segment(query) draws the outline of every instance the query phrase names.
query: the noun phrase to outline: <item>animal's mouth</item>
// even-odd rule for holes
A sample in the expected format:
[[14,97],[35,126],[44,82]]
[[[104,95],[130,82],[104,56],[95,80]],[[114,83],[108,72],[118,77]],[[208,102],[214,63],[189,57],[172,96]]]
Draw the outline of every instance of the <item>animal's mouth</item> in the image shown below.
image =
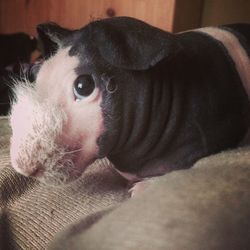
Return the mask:
[[80,150],[68,150],[67,147],[64,147],[54,144],[51,151],[47,151],[39,146],[39,150],[33,149],[28,151],[24,146],[20,146],[20,151],[17,155],[11,154],[12,164],[15,170],[20,173],[28,177],[32,177],[39,180],[39,181],[49,185],[61,185],[66,184],[75,180],[80,177],[83,172],[85,168],[85,164],[82,165],[80,159],[81,159],[82,151],[78,152]]
[[39,178],[43,176],[45,170],[42,168],[37,168],[37,169],[33,171],[30,175],[32,177]]

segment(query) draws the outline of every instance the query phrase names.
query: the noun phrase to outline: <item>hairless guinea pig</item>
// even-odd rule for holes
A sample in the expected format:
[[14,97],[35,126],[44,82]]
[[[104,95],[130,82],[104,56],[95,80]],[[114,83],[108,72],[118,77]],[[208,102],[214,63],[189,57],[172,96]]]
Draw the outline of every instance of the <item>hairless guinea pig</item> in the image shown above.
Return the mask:
[[205,28],[174,34],[166,32],[135,19],[127,17],[116,17],[92,22],[80,30],[69,30],[52,23],[38,25],[37,29],[42,43],[45,60],[41,65],[33,84],[26,80],[16,85],[10,120],[12,129],[11,148],[11,161],[14,168],[23,175],[36,177],[42,181],[52,184],[67,183],[78,178],[91,163],[98,158],[107,157],[121,174],[128,178],[140,179],[164,174],[173,170],[191,167],[194,162],[203,157],[239,145],[247,133],[250,121],[250,109],[248,95],[250,91],[250,25],[242,24]]

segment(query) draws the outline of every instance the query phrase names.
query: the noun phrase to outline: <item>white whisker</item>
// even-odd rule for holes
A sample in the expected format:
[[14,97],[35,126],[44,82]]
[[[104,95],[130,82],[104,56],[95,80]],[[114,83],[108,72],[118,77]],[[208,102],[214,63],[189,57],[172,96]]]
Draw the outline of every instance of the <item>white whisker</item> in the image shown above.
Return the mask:
[[80,149],[69,151],[64,152],[64,154],[71,154],[77,152],[83,151],[84,149],[85,148],[80,148]]

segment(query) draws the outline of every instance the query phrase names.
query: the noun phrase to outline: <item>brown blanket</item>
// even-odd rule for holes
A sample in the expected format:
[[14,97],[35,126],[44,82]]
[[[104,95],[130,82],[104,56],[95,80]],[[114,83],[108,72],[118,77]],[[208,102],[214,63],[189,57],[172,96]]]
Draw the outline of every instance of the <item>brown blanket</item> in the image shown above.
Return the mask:
[[128,199],[126,182],[113,170],[110,163],[105,159],[92,164],[81,178],[76,182],[64,187],[56,188],[48,187],[31,179],[26,178],[17,174],[10,168],[9,157],[9,137],[10,133],[6,118],[0,118],[0,249],[8,250],[23,249],[87,249],[106,250],[149,249],[156,250],[160,249],[179,250],[185,249],[189,250],[238,249],[250,249],[250,149],[244,148],[212,156],[201,160],[192,168],[188,170],[175,171],[160,178],[152,184],[140,195],[132,199]]

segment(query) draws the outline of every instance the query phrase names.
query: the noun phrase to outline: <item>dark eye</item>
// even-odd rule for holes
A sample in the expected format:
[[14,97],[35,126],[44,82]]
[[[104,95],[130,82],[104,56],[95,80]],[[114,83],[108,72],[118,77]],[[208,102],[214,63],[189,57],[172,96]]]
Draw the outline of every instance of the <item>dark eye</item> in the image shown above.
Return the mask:
[[75,94],[76,99],[80,99],[80,100],[87,97],[88,96],[93,92],[95,88],[95,84],[93,79],[91,75],[81,75],[75,80],[73,88],[74,96]]

